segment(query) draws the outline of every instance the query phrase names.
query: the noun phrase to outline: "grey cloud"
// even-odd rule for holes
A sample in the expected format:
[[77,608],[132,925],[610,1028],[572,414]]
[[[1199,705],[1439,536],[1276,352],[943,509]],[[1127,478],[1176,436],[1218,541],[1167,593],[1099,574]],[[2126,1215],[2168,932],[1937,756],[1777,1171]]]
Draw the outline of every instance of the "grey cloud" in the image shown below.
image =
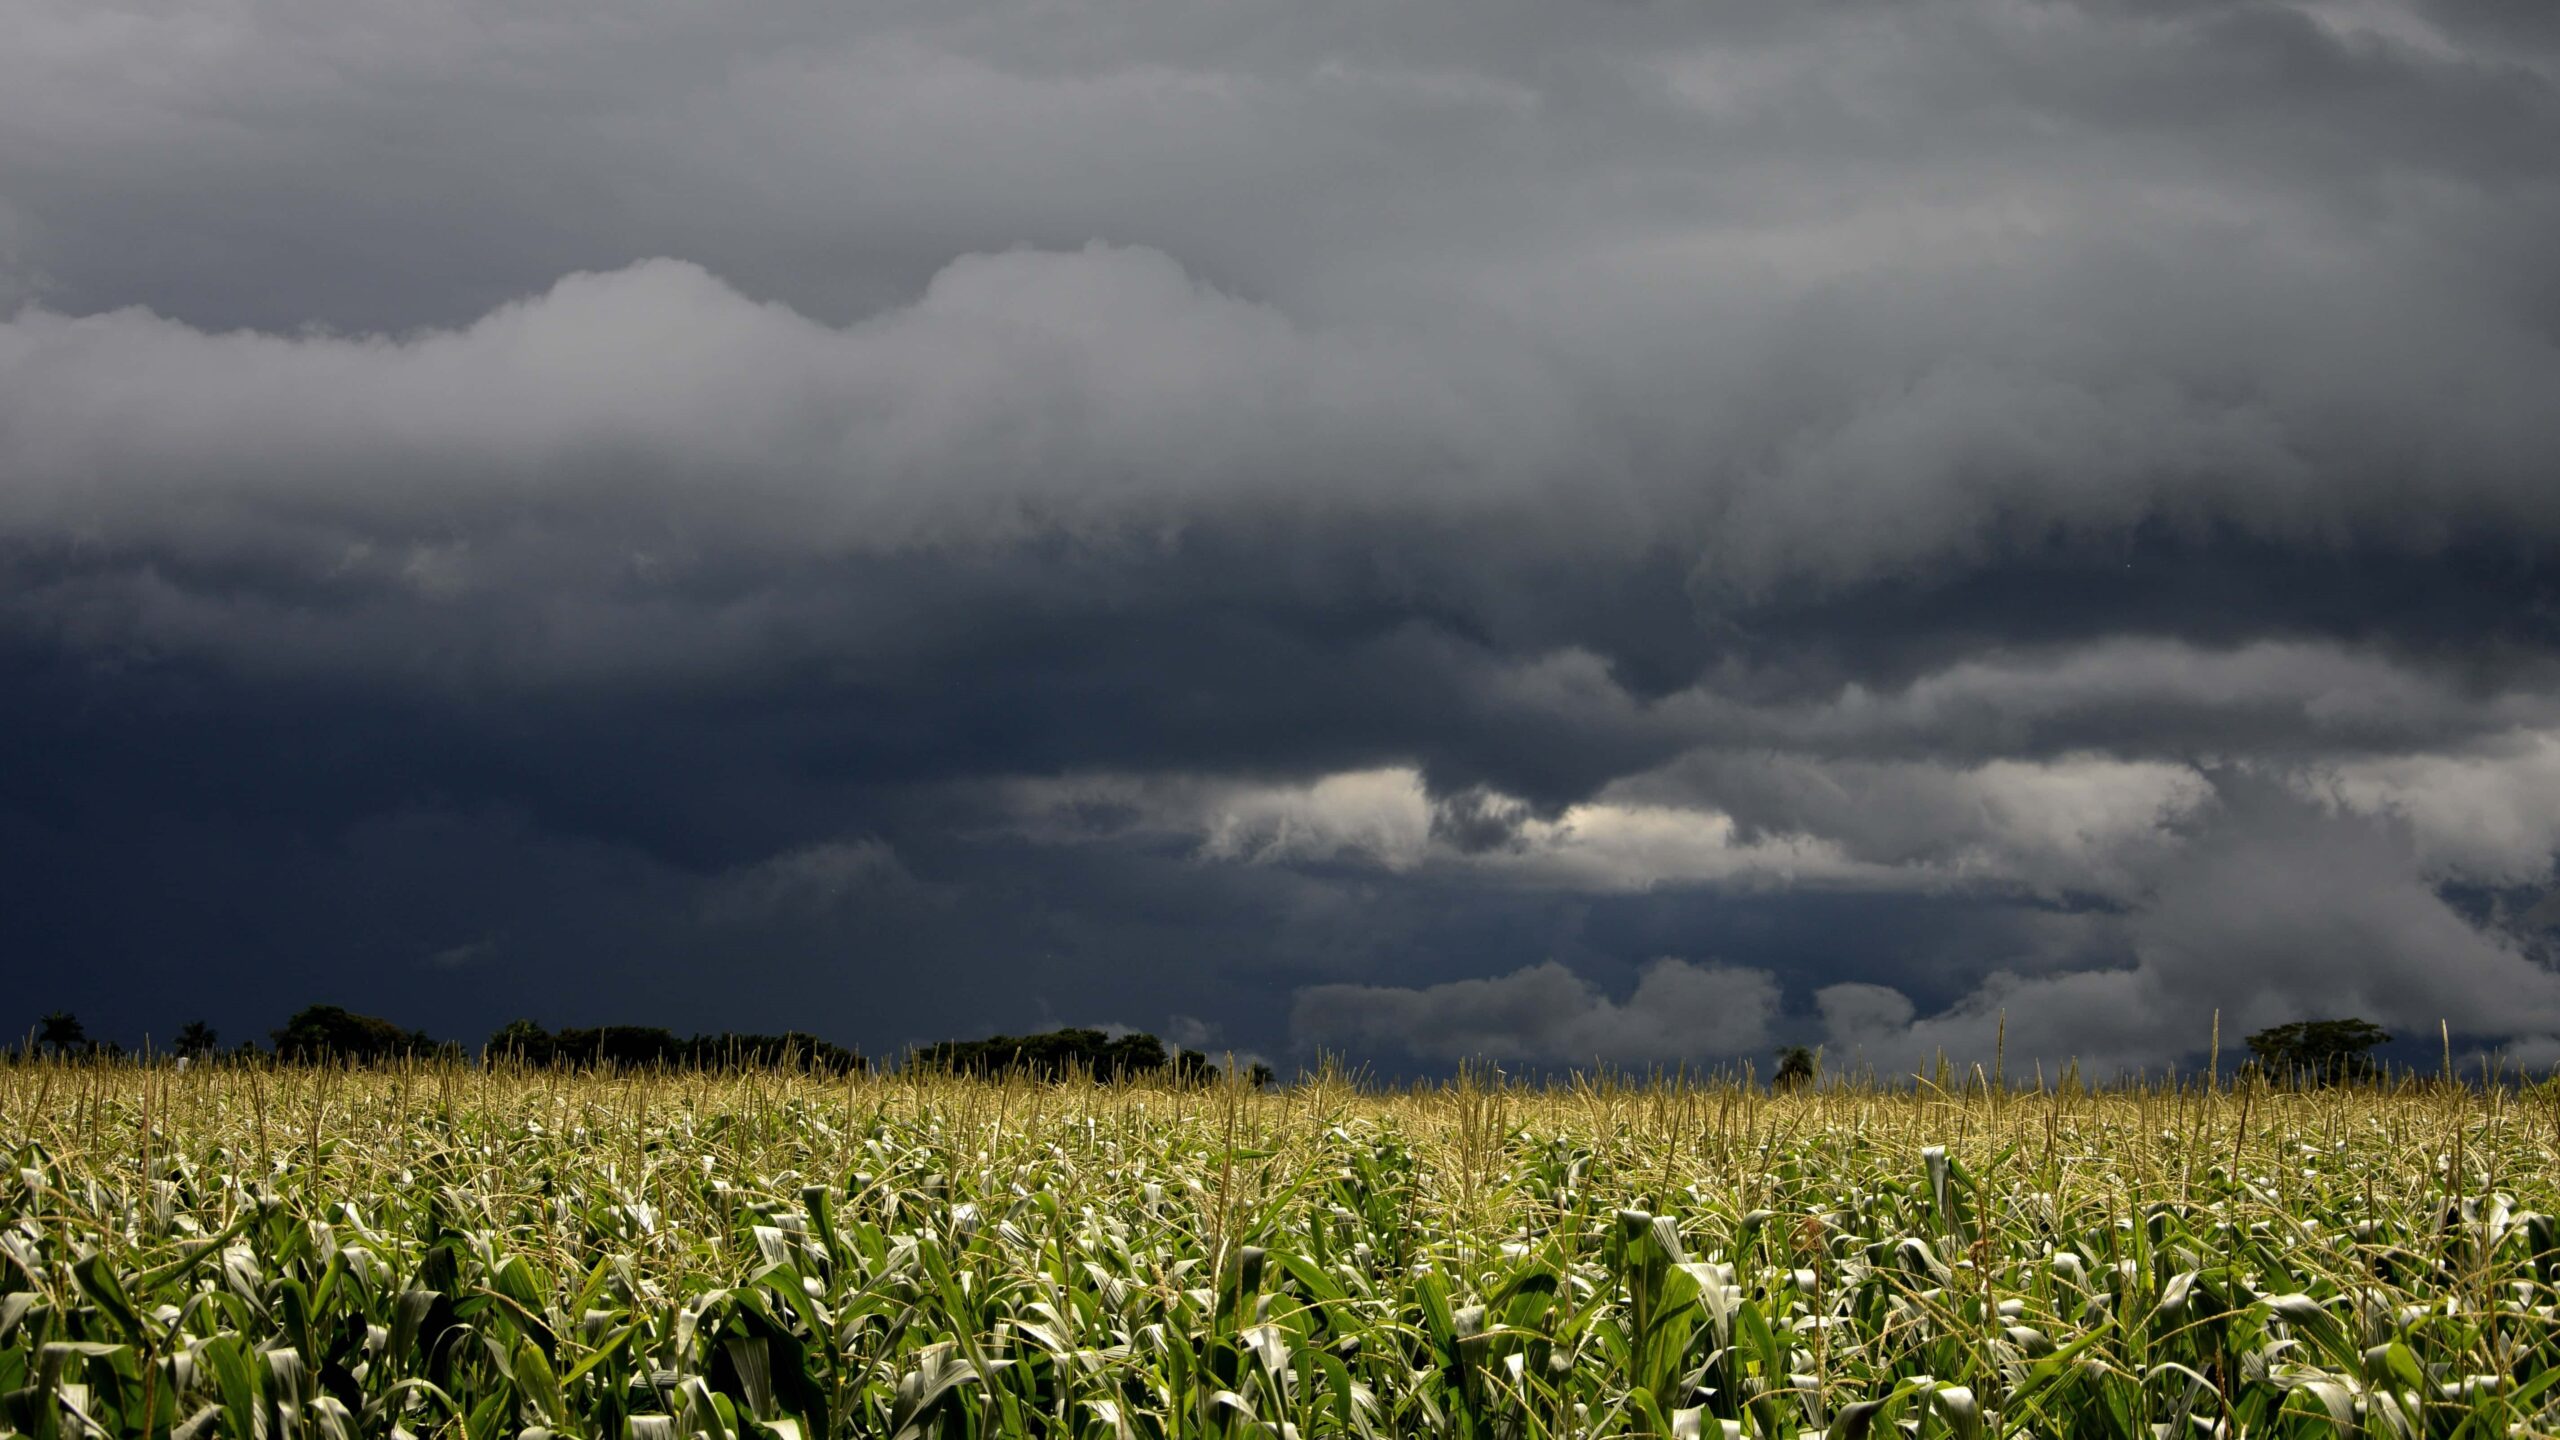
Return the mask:
[[2560,738],[2541,730],[2518,730],[2440,752],[2359,757],[2307,778],[2312,789],[2343,807],[2390,818],[2406,828],[2424,872],[2432,879],[2489,886],[2538,886],[2549,882],[2560,843]]
[[[1419,9],[1392,26],[1322,7],[1272,26],[1105,2],[1024,16],[1001,6],[917,21],[768,6],[733,20],[688,10],[507,28],[269,1],[197,29],[139,21],[109,45],[48,5],[3,84],[33,143],[1,178],[34,272],[122,261],[140,273],[36,286],[84,315],[142,296],[173,317],[21,315],[3,338],[17,534],[150,551],[258,542],[300,551],[300,569],[426,595],[561,583],[555,551],[590,541],[589,593],[638,563],[658,577],[733,544],[762,557],[1065,534],[1155,537],[1304,516],[1499,527],[1620,557],[1666,543],[1719,594],[1969,569],[2044,543],[2092,545],[2146,524],[2304,545],[2434,546],[2469,532],[2560,529],[2543,474],[2560,388],[2550,247],[2497,245],[2560,228],[2543,179],[2560,112],[2551,83],[2451,24],[2435,48],[2261,3],[2151,15],[2103,5],[1745,10],[1570,26],[1520,10]],[[166,229],[98,213],[78,176],[139,171],[118,193],[168,198],[175,158],[213,144],[226,198],[324,242],[361,246],[368,228],[295,211],[285,176],[319,165],[552,258],[458,252],[475,277],[361,273],[405,312],[336,338],[281,338],[305,323],[346,325],[308,262],[275,274],[261,334],[193,328],[274,250],[234,235],[221,284],[175,277],[176,256],[117,254]],[[379,155],[418,113],[437,120],[411,143],[498,182],[496,208],[464,205]],[[576,607],[593,630],[645,625],[619,594]],[[521,158],[501,141],[511,114],[558,140]],[[842,268],[776,258],[775,246],[851,250]]]
[[[1814,986],[1810,1015],[1838,1067],[1904,1074],[1942,1054],[1964,1066],[2006,1055],[2016,1075],[2076,1060],[2094,1074],[2201,1054],[2218,1016],[2231,1051],[2249,1030],[2311,1015],[2364,1015],[2405,1034],[2431,1033],[2440,1022],[2460,1034],[2496,1038],[2528,1057],[2560,1026],[2560,977],[2518,937],[2459,912],[2439,893],[2405,824],[2392,816],[2340,809],[2265,778],[2217,774],[2210,802],[2187,819],[2191,842],[2153,850],[2140,866],[2140,887],[2091,934],[2057,927],[2040,942],[2058,948],[1999,961],[1949,1004],[1925,1014],[1902,987],[1865,981]],[[1621,1004],[1554,962],[1499,977],[1408,988],[1332,983],[1300,989],[1291,1024],[1301,1043],[1397,1048],[1439,1060],[1476,1055],[1559,1063],[1583,1059],[1708,1062],[1748,1054],[1801,1024],[1783,1015],[1778,972],[1661,961]]]
[[[1181,524],[1193,506],[1288,511],[1287,479],[1331,475],[1322,503],[1390,512],[1413,502],[1500,505],[1562,434],[1540,420],[1532,367],[1510,356],[1427,366],[1356,336],[1304,332],[1276,313],[1199,287],[1162,253],[1094,247],[1062,255],[1022,252],[955,260],[913,305],[843,330],[746,299],[697,267],[669,261],[570,279],[462,328],[397,340],[203,333],[133,310],[75,319],[34,311],[0,327],[0,376],[8,386],[9,533],[21,542],[71,536],[107,546],[246,552],[303,539],[308,569],[405,585],[429,600],[473,586],[481,547],[501,552],[522,530],[552,548],[588,539],[825,554],[1006,542],[1055,531],[1126,535]],[[1377,467],[1464,477],[1414,496],[1361,483]],[[653,518],[616,536],[616,515]]]
[[1811,835],[1839,843],[1848,857],[1881,865],[1923,867],[1945,884],[1966,877],[2041,894],[2128,898],[2163,857],[2183,844],[2182,826],[2213,798],[2209,782],[2186,765],[2084,754],[2042,763],[2002,760],[1970,767],[1918,761],[1823,760],[1800,754],[1716,750],[1697,753],[1663,770],[1616,783],[1605,794],[1622,799],[1654,798],[1722,811],[1753,835]]
[[[1833,760],[1927,759],[1955,765],[2005,759],[2056,760],[2083,752],[2181,764],[2221,755],[2354,756],[2483,744],[2560,720],[2560,670],[2537,654],[2487,677],[2463,670],[2467,655],[2401,655],[2379,646],[2287,638],[2215,646],[2159,636],[2117,635],[2035,646],[1978,645],[1903,677],[1840,676],[1810,684],[1729,664],[1678,690],[1650,697],[1630,692],[1600,656],[1569,650],[1482,672],[1478,685],[1514,713],[1547,713],[1585,731],[1674,752],[1701,747],[1749,755],[1779,752]],[[1683,772],[1643,783],[1645,793],[1677,793]]]
[[1463,980],[1417,988],[1335,984],[1302,988],[1293,1003],[1290,1029],[1300,1044],[1395,1049],[1441,1061],[1476,1058],[1554,1063],[1675,1063],[1755,1051],[1765,1046],[1779,988],[1766,972],[1663,958],[1647,964],[1627,999],[1615,1001],[1559,963],[1549,962],[1492,979]]
[[2441,1023],[2460,1033],[2501,1037],[2547,1035],[2560,1025],[2560,976],[2514,938],[2469,919],[2448,904],[2427,878],[2407,830],[2391,820],[2332,810],[2263,781],[2224,776],[2218,813],[2195,842],[2168,860],[2120,924],[2129,964],[2048,974],[1995,973],[1947,1009],[1915,1020],[1908,1001],[1879,986],[1834,987],[1817,998],[1832,1045],[1884,1069],[1906,1068],[1940,1052],[1962,1061],[1987,1060],[2004,1036],[2009,1056],[2054,1064],[2073,1057],[2100,1071],[2201,1053],[2218,1012],[2227,1047],[2250,1030],[2308,1016],[2364,1016],[2406,1033],[2431,1032]]
[[[109,290],[221,323],[299,324],[318,300],[341,326],[443,323],[572,269],[612,267],[644,253],[687,253],[820,313],[916,283],[953,253],[1107,235],[1196,254],[1223,283],[1320,293],[1409,276],[1422,256],[1532,260],[1590,234],[1673,237],[1702,212],[1749,235],[1874,194],[1897,200],[2241,176],[2316,202],[2390,168],[2491,180],[2536,171],[2549,99],[2514,31],[2443,21],[2333,36],[2289,5],[1780,6],[1560,16],[1533,4],[1412,6],[1389,18],[1348,3],[1293,7],[1286,19],[1153,2],[858,12],[801,4],[558,12],[533,25],[492,4],[432,9],[262,0],[209,17],[138,17],[102,33],[75,4],[38,4],[23,17],[0,118],[23,137],[6,178],[28,216],[30,267],[75,296]],[[136,221],[184,207],[195,222],[180,242]],[[120,223],[132,233],[104,252],[77,242]],[[1750,182],[1757,214],[1722,188]]]
[[[1667,537],[1694,536],[1701,569],[1751,590],[1797,576],[1842,583],[1929,565],[1975,565],[2050,535],[2101,537],[2170,517],[2316,544],[2341,533],[2421,546],[2492,525],[2549,539],[2560,522],[2535,458],[2560,442],[2538,417],[2559,412],[2560,361],[2467,343],[2458,352],[2498,373],[2439,412],[2406,415],[2407,398],[2339,397],[2273,423],[2353,453],[2291,459],[2292,476],[2245,457],[2180,454],[2179,423],[2152,411],[2154,385],[2076,399],[2097,423],[2037,433],[2044,400],[1996,385],[1941,418],[1943,365],[1871,397],[1850,377],[1800,377],[1800,388],[1848,402],[1759,462],[1747,437],[1673,438],[1667,415],[1615,418],[1587,382],[1518,347],[1455,344],[1429,330],[1317,328],[1200,286],[1160,252],[1092,249],[955,260],[912,305],[839,330],[742,297],[696,267],[664,262],[570,280],[462,328],[393,341],[205,333],[134,311],[77,319],[30,311],[0,329],[11,488],[0,522],[20,548],[77,544],[143,572],[155,560],[261,561],[420,610],[491,590],[585,597],[595,627],[629,624],[670,581],[723,556],[787,559],[1018,546],[1052,537],[1162,551],[1189,532],[1259,527],[1329,538],[1349,527],[1503,526],[1571,554],[1636,558]],[[2422,510],[2396,468],[2415,442],[2436,452]],[[2375,422],[2407,427],[2398,439],[2355,433]]]
[[1851,982],[1825,986],[1815,992],[1814,1001],[1824,1029],[1833,1044],[1863,1047],[1863,1041],[1893,1037],[1912,1022],[1917,1012],[1911,1000],[1898,989],[1870,983]]
[[829,915],[859,901],[880,899],[923,900],[937,898],[935,891],[916,879],[891,846],[872,836],[811,844],[729,871],[710,884],[703,907],[708,918],[721,923]]
[[1520,841],[1523,823],[1531,817],[1531,808],[1518,798],[1502,794],[1488,786],[1478,785],[1431,798],[1429,837],[1466,855],[1512,847]]

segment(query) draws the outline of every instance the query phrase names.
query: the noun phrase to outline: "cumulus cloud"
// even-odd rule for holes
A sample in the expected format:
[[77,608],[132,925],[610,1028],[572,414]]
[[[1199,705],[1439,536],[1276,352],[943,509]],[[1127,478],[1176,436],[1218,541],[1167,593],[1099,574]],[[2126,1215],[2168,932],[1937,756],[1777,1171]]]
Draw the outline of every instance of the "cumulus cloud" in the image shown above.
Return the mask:
[[998,788],[1007,826],[1033,838],[1060,844],[1144,834],[1168,836],[1193,844],[1201,858],[1262,864],[1357,859],[1391,870],[1406,870],[1422,861],[1431,838],[1431,808],[1418,774],[1408,768],[1391,768],[1326,775],[1306,784],[1273,784],[1189,776],[1085,775],[1009,781]]
[[1442,1061],[1472,1058],[1559,1063],[1662,1064],[1762,1049],[1779,1000],[1779,987],[1767,973],[1665,957],[1648,963],[1625,1001],[1614,1000],[1562,965],[1550,962],[1491,979],[1453,981],[1414,989],[1341,983],[1299,990],[1292,1009],[1292,1032],[1304,1044],[1395,1050]]
[[[1544,414],[1527,358],[1496,353],[1424,364],[1386,339],[1301,329],[1275,311],[1203,287],[1160,251],[1095,245],[1064,253],[1021,251],[956,259],[910,305],[842,329],[745,297],[696,265],[664,260],[569,278],[458,328],[401,337],[208,333],[134,309],[76,318],[31,310],[0,326],[10,487],[0,521],[9,537],[218,552],[306,539],[314,565],[415,563],[419,551],[349,557],[348,548],[455,534],[491,540],[532,525],[553,545],[612,535],[633,510],[704,545],[825,554],[1006,541],[1053,530],[1142,530],[1179,523],[1198,505],[1284,510],[1304,478],[1339,476],[1313,496],[1338,507],[1494,503],[1568,438]],[[1361,483],[1381,467],[1454,477],[1419,494]]]
[[[2077,1061],[2096,1074],[2201,1054],[2218,1016],[2232,1049],[2246,1032],[2310,1015],[2359,1015],[2409,1035],[2446,1025],[2465,1035],[2508,1037],[2515,1056],[2537,1057],[2560,1021],[2560,976],[2509,936],[2457,911],[2438,891],[2416,833],[2395,817],[2340,807],[2288,777],[2219,773],[2182,821],[2183,843],[2148,847],[2135,885],[2104,921],[2121,958],[2084,968],[2033,955],[2034,968],[1995,967],[1950,1003],[1925,1014],[1903,988],[1860,980],[1812,987],[1809,1018],[1840,1065],[1904,1073],[1942,1054],[1962,1063],[1989,1063],[2002,1051],[2019,1066]],[[1329,983],[1301,990],[1292,1023],[1303,1042],[1384,1043],[1390,1034],[1455,1036],[1417,1055],[1491,1054],[1561,1062],[1580,1046],[1598,1058],[1725,1060],[1765,1044],[1780,1013],[1781,981],[1769,971],[1716,968],[1716,984],[1686,991],[1692,968],[1664,961],[1620,1008],[1555,963],[1490,980],[1449,982],[1413,989]],[[1683,1017],[1640,1036],[1629,1017],[1640,1011]],[[1723,1028],[1697,1023],[1699,1015],[1726,1006],[1749,1021]]]
[[2090,754],[2066,755],[2050,761],[1998,760],[1970,766],[1920,760],[1882,761],[1710,749],[1611,787],[1611,795],[1685,797],[1692,806],[1719,806],[1745,833],[1819,837],[1879,876],[1904,868],[1941,882],[2009,885],[2038,894],[2127,898],[2158,859],[2181,842],[2180,828],[2212,800],[2211,783],[2191,766]]
[[1667,886],[1926,883],[1937,876],[1898,875],[1887,866],[1860,865],[1827,838],[1802,832],[1746,837],[1730,816],[1711,810],[1600,799],[1539,817],[1517,798],[1477,787],[1455,798],[1474,828],[1452,828],[1449,803],[1432,798],[1419,770],[1398,768],[1323,776],[1302,784],[1243,784],[1185,777],[1084,776],[1016,782],[1003,787],[1018,832],[1059,844],[1149,833],[1187,842],[1201,860],[1264,864],[1343,862],[1408,873],[1426,867],[1492,882],[1599,891],[1638,891]]
[[2426,873],[2437,878],[2489,885],[2542,885],[2551,879],[2555,851],[2560,851],[2560,733],[2547,730],[2519,730],[2449,752],[2361,757],[2310,781],[2310,788],[2344,806],[2393,818],[2404,824]]
[[1012,830],[1047,843],[1078,843],[1143,834],[1189,845],[1200,860],[1265,864],[1349,862],[1403,874],[1427,869],[1489,883],[1607,892],[1710,886],[1911,889],[1987,887],[2039,894],[2126,899],[2183,839],[2181,829],[2213,801],[2212,782],[2191,767],[2081,755],[2046,763],[2003,761],[1965,768],[1918,761],[1891,763],[1714,750],[1605,787],[1595,798],[1542,814],[1524,800],[1481,785],[1434,797],[1419,770],[1405,767],[1327,775],[1306,783],[1248,784],[1182,776],[1089,775],[1015,781],[1000,788]]
[[2173,854],[2121,921],[2127,964],[2045,975],[1998,971],[1944,1010],[1922,1017],[1898,990],[1865,984],[1825,988],[1816,998],[1831,1044],[1883,1069],[1907,1068],[1939,1052],[1966,1061],[1989,1058],[2004,1036],[2009,1056],[2056,1063],[2071,1057],[2102,1071],[2202,1052],[2218,1011],[2227,1045],[2256,1028],[2308,1017],[2357,1015],[2413,1035],[2448,1025],[2459,1033],[2495,1036],[2547,1036],[2560,1022],[2560,974],[2534,959],[2516,941],[2464,917],[2431,885],[2410,832],[2391,821],[2325,807],[2271,781],[2226,776],[2214,816],[2193,844]]
[[1423,803],[1418,778],[1412,772],[1391,770],[1326,776],[1305,787],[1243,786],[1226,790],[1209,810],[1199,853],[1208,858],[1257,861],[1365,856],[1391,870],[1407,869],[1421,860],[1429,837],[1427,806]]

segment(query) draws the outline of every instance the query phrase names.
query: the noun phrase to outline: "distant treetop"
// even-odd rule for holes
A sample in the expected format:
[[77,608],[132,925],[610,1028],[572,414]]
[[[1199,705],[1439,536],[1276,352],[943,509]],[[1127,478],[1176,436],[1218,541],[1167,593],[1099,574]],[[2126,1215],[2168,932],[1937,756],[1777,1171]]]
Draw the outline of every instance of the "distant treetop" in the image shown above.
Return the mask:
[[1104,1080],[1165,1075],[1183,1082],[1205,1081],[1214,1069],[1206,1053],[1179,1048],[1169,1051],[1153,1034],[1131,1033],[1114,1038],[1095,1028],[1068,1028],[1027,1036],[999,1035],[976,1041],[942,1041],[913,1052],[913,1068],[982,1076],[1015,1074],[1054,1081],[1078,1074]]
[[91,1047],[83,1025],[75,1015],[66,1011],[54,1011],[42,1017],[35,1039],[36,1046],[60,1054],[84,1052]]
[[311,1005],[296,1013],[270,1035],[278,1058],[297,1061],[336,1060],[368,1061],[409,1056],[430,1056],[444,1047],[424,1032],[406,1029],[387,1019],[353,1013],[336,1005]]
[[2369,1053],[2392,1037],[2379,1026],[2360,1018],[2299,1021],[2266,1029],[2247,1036],[2246,1042],[2253,1056],[2251,1066],[2277,1083],[2319,1085],[2369,1082],[2381,1078],[2380,1062]]
[[1796,1044],[1781,1051],[1778,1066],[1770,1079],[1773,1090],[1790,1091],[1812,1083],[1818,1075],[1818,1060],[1812,1048]]
[[869,1062],[856,1052],[798,1031],[776,1035],[721,1032],[681,1038],[661,1027],[613,1026],[548,1030],[530,1020],[515,1020],[489,1037],[487,1058],[539,1065],[603,1065],[692,1069],[769,1068],[784,1067],[839,1073],[866,1071]]
[[[517,1019],[491,1033],[481,1056],[484,1063],[542,1066],[723,1070],[784,1068],[838,1074],[864,1072],[872,1067],[861,1053],[802,1032],[679,1035],[663,1027],[620,1025],[551,1029],[531,1019]],[[1208,1054],[1167,1045],[1152,1034],[1071,1027],[1038,1034],[936,1042],[912,1053],[909,1069],[985,1077],[1017,1075],[1052,1081],[1078,1076],[1102,1080],[1166,1078],[1185,1084],[1206,1083],[1218,1073]],[[381,1017],[355,1013],[339,1005],[317,1004],[301,1008],[270,1033],[275,1059],[291,1063],[361,1064],[412,1057],[468,1061],[468,1050]],[[71,1056],[115,1053],[91,1041],[79,1019],[66,1011],[44,1015],[32,1037],[34,1051]],[[219,1057],[217,1032],[204,1020],[190,1020],[178,1031],[171,1049],[181,1059]],[[1273,1085],[1277,1078],[1268,1064],[1240,1065],[1240,1079],[1257,1088]],[[256,1042],[244,1042],[233,1056],[257,1055]]]

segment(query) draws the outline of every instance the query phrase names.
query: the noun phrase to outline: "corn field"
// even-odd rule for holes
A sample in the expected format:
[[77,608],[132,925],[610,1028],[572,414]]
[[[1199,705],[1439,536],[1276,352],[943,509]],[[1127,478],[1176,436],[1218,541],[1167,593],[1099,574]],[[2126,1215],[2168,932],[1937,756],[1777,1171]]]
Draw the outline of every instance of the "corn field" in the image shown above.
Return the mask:
[[40,1437],[689,1437],[1314,1437],[1815,1436],[2477,1436],[2560,1433],[2560,1197],[2552,1193],[2560,1110],[2543,1095],[2416,1085],[2385,1093],[2189,1086],[2102,1093],[1828,1088],[1775,1097],[1738,1084],[1456,1084],[1390,1093],[1323,1078],[1276,1092],[747,1074],[583,1074],[444,1066],[372,1070],[32,1062],[1,1068],[0,1429]]

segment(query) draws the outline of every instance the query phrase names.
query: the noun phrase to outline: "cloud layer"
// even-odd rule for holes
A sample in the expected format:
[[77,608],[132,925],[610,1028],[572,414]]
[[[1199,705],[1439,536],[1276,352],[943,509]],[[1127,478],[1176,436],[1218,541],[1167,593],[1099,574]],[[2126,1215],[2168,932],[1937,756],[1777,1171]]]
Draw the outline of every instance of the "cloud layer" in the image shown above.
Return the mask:
[[[0,296],[0,731],[0,860],[39,900],[0,923],[0,942],[71,978],[36,1007],[119,1003],[81,975],[144,974],[229,1024],[321,988],[465,1034],[531,1008],[725,1006],[724,1024],[830,1023],[870,1044],[1076,1018],[1171,1025],[1268,1054],[1350,1045],[1392,1062],[1707,1062],[1817,1040],[1894,1067],[1943,1048],[2156,1065],[2226,1029],[2335,1009],[2532,1048],[2560,1031],[2546,963],[2560,758],[2560,33],[2534,9],[2471,0],[2188,4],[1983,0],[1566,12],[1535,4],[1196,8],[1133,0],[852,12],[782,0],[647,8],[245,0],[180,14],[31,0],[1,58]],[[182,955],[211,948],[270,977],[246,1000],[188,980]]]

